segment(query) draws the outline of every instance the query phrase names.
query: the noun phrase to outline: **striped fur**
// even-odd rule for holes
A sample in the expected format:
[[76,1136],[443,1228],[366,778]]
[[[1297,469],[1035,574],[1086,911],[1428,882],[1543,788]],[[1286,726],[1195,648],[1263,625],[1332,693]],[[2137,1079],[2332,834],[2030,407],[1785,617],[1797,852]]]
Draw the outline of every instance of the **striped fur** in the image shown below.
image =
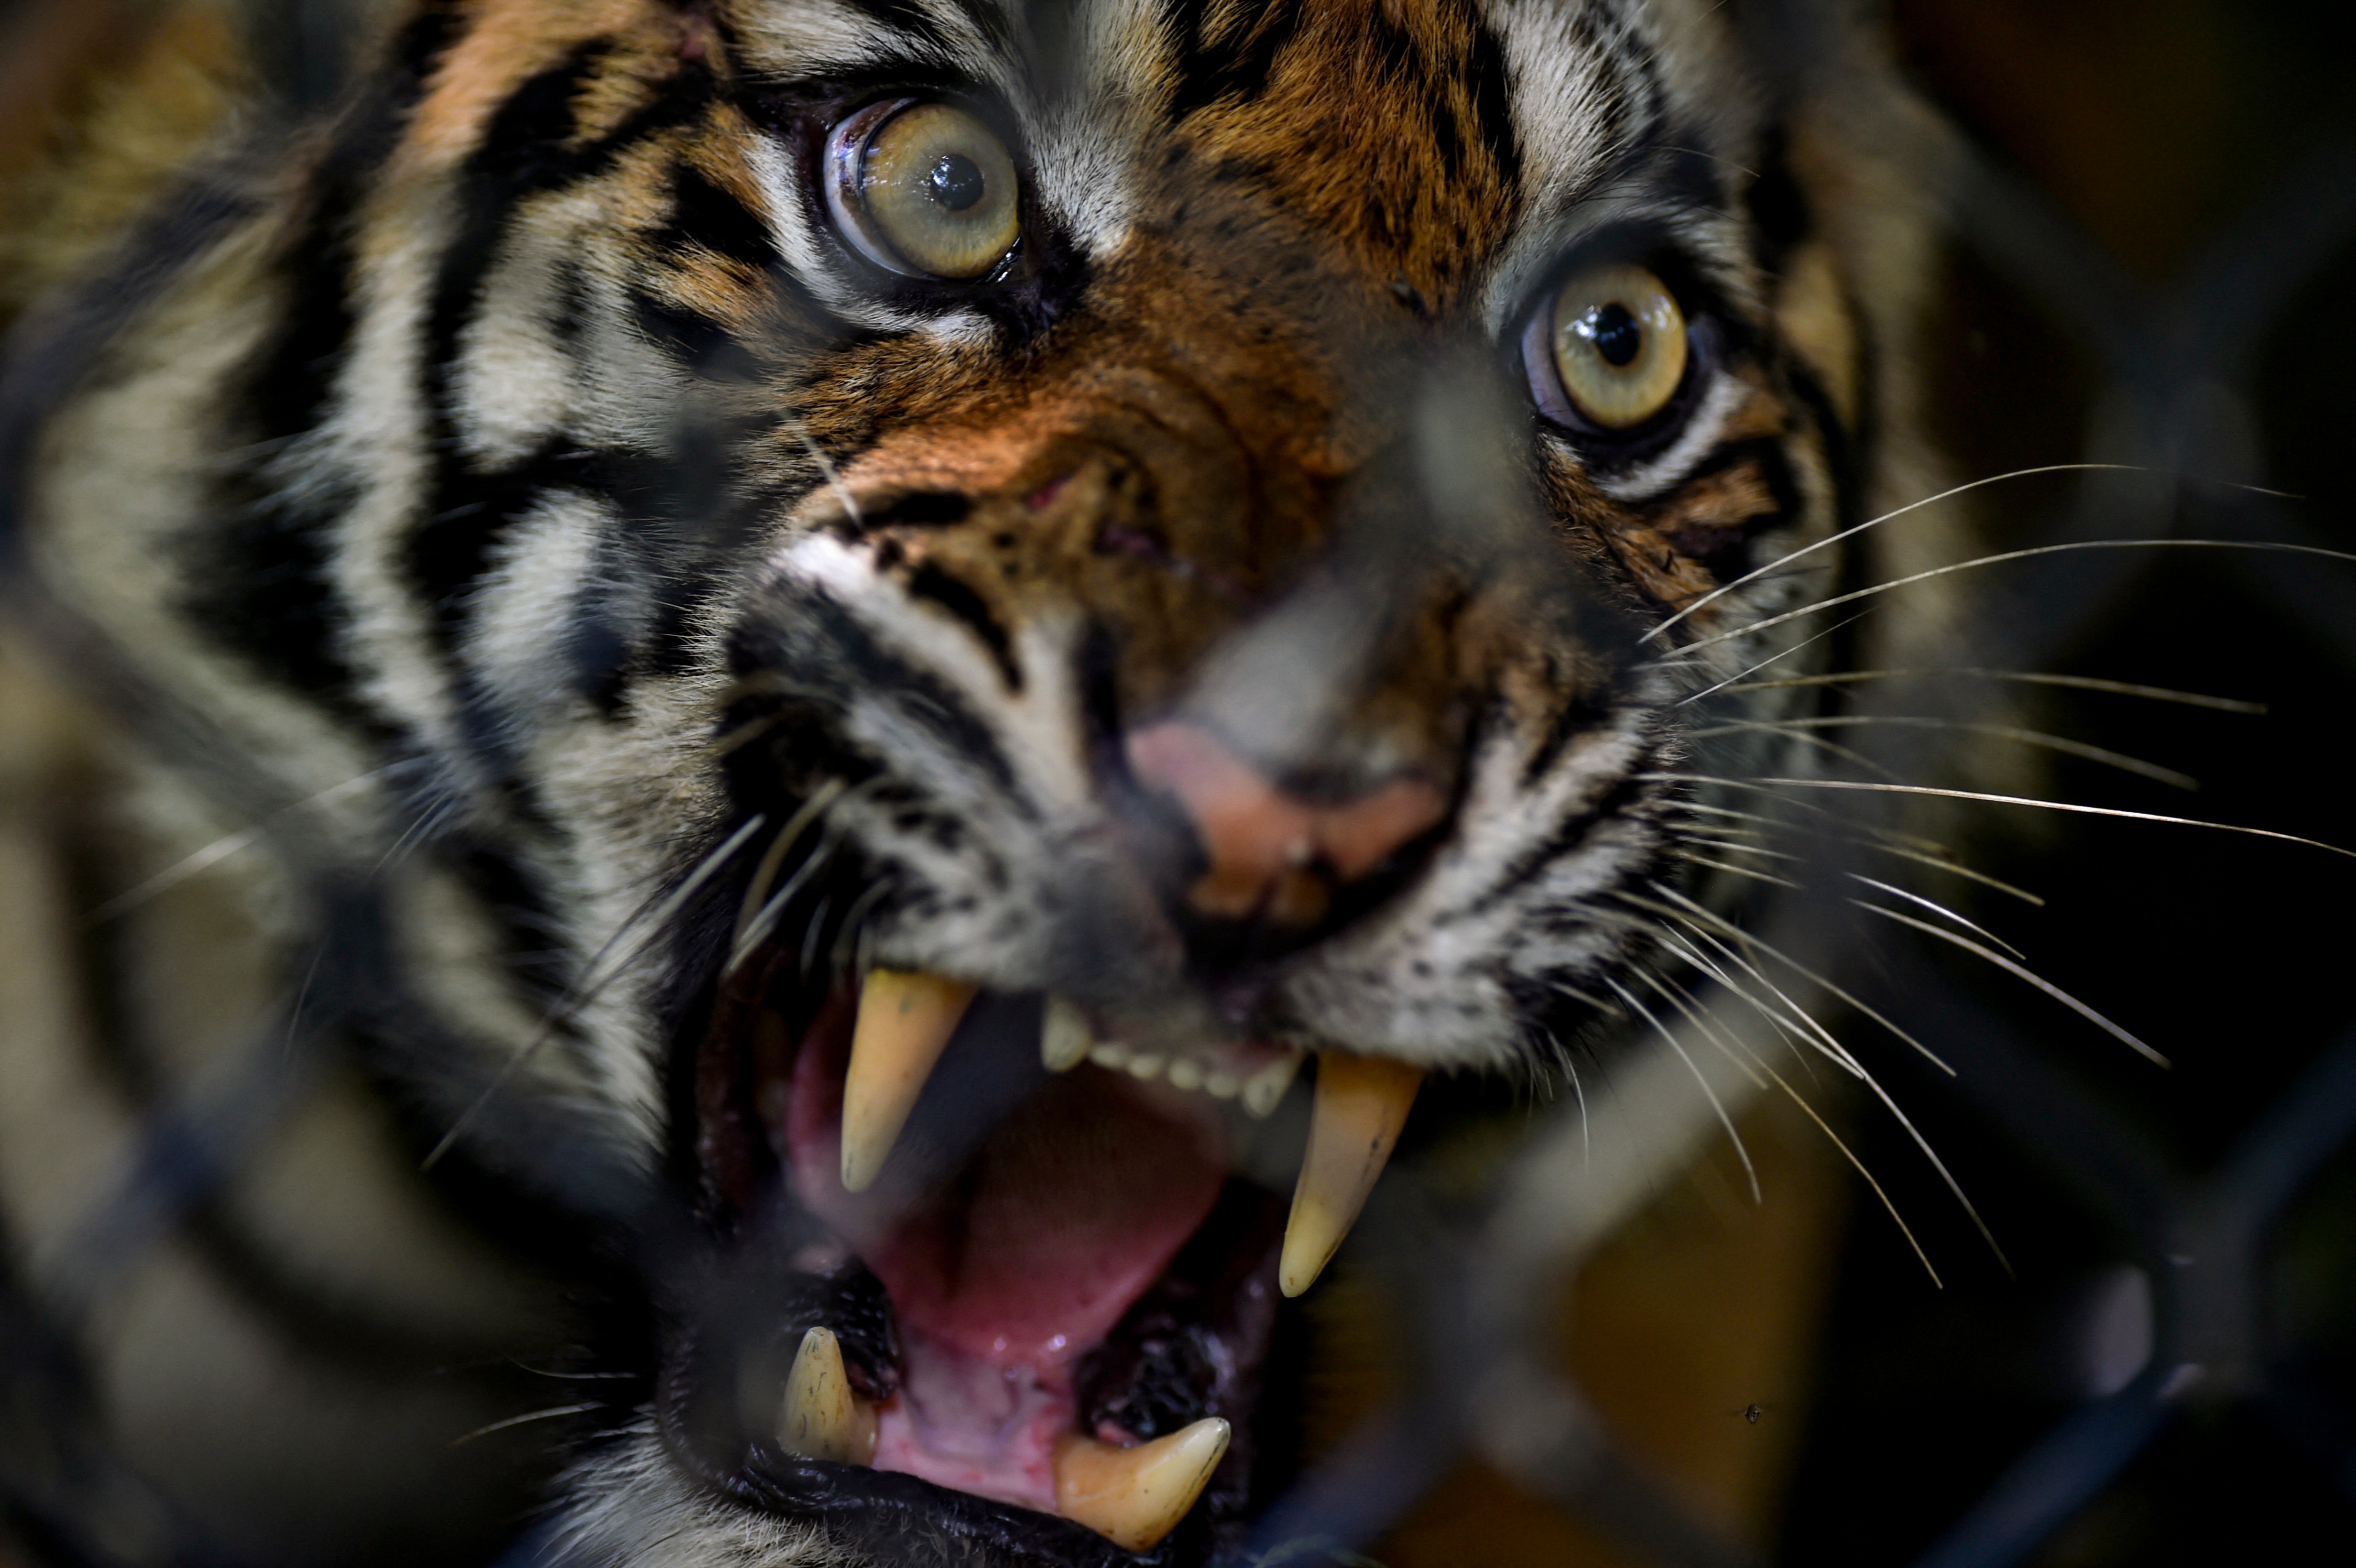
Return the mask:
[[[1221,699],[1275,750],[1313,732],[1319,777],[1344,792],[1411,763],[1448,781],[1451,827],[1395,896],[1286,956],[1250,1023],[1266,1039],[1396,1055],[1444,1072],[1544,1076],[1636,944],[1602,895],[1674,872],[1662,825],[1693,721],[1677,699],[1781,652],[1794,674],[1837,656],[1901,657],[1934,621],[1801,648],[1795,625],[1676,660],[1637,637],[1718,586],[1920,488],[1902,364],[1868,356],[1908,333],[1921,237],[1869,162],[1769,91],[1724,8],[1692,0],[1098,0],[1026,6],[976,0],[436,0],[402,20],[339,114],[268,149],[230,145],[214,179],[245,205],[177,262],[46,425],[30,484],[29,546],[45,583],[235,763],[242,801],[139,751],[147,853],[163,865],[259,808],[299,818],[316,867],[381,887],[434,1051],[373,1042],[380,1080],[434,1135],[497,1083],[502,1112],[464,1121],[453,1162],[563,1210],[562,1149],[522,1155],[509,1108],[543,1106],[594,1157],[652,1184],[680,1167],[682,1035],[701,1023],[748,856],[663,930],[642,917],[745,827],[829,802],[791,863],[811,873],[788,916],[811,969],[935,968],[1012,992],[1052,987],[1180,1029],[1202,1025],[1145,884],[1111,842],[1096,763],[1105,720]],[[1018,277],[984,289],[878,276],[832,234],[811,170],[827,123],[864,94],[902,85],[963,93],[1008,128],[1030,204]],[[1606,453],[1507,407],[1512,451],[1492,451],[1500,365],[1569,261],[1632,243],[1673,268],[1708,351],[1686,415],[1645,449]],[[559,1531],[584,1562],[807,1564],[850,1561],[825,1535],[705,1497],[637,1426],[575,1467]],[[1912,559],[1826,552],[1713,602],[1687,625],[1703,638]],[[283,912],[242,940],[252,964],[282,962]],[[258,905],[286,898],[283,869],[245,875]]]

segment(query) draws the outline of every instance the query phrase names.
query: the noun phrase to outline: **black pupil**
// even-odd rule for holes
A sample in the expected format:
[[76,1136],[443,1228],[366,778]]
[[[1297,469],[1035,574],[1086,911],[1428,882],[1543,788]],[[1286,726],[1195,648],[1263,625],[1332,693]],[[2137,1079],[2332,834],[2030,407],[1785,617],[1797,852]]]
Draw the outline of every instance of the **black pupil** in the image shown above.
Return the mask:
[[934,199],[951,212],[963,212],[974,207],[985,195],[985,179],[977,163],[963,155],[951,153],[939,157],[927,174],[927,183]]
[[1642,346],[1642,329],[1631,314],[1619,303],[1610,303],[1595,311],[1590,318],[1588,335],[1603,359],[1613,368],[1624,368],[1637,357]]

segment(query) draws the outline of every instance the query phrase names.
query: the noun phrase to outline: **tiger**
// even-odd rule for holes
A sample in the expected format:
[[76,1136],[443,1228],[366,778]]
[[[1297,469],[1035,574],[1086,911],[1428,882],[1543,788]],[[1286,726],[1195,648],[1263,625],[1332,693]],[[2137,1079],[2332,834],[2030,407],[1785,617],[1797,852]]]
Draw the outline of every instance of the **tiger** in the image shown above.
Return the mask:
[[[1824,602],[1965,553],[1970,514],[1914,506],[1941,488],[1909,352],[1934,269],[1925,194],[1794,59],[1887,71],[1866,20],[1812,33],[1758,0],[401,0],[372,18],[348,90],[323,107],[273,104],[221,12],[177,5],[121,59],[75,161],[16,192],[7,290],[21,306],[5,400],[13,632],[11,827],[10,1082],[0,1093],[10,1317],[79,1371],[41,1438],[52,1490],[10,1500],[28,1541],[67,1562],[158,1561],[194,1541],[231,1561],[489,1560],[519,1484],[545,1489],[519,1560],[573,1564],[1205,1563],[1237,1551],[1298,1467],[1298,1319],[1392,1155],[1602,1068],[1677,1063],[1678,973],[1800,1014],[1806,976],[1767,973],[1741,923],[1766,876],[1741,779],[1820,774],[1843,672],[1925,661],[1953,624],[1936,594],[1842,620]],[[225,1156],[253,1103],[281,1107],[248,1168]],[[134,1108],[171,1115],[180,1144],[143,1145]],[[295,1352],[253,1326],[273,1315],[308,1326]]]

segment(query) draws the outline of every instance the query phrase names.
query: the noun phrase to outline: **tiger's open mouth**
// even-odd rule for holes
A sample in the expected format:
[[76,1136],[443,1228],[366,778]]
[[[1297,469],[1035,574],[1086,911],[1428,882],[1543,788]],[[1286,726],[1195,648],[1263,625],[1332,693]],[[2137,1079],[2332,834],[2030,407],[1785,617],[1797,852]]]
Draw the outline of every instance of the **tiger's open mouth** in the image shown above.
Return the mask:
[[984,992],[931,976],[878,971],[798,1010],[787,987],[723,988],[704,1034],[696,1073],[698,1174],[731,1236],[669,1334],[661,1411],[672,1446],[721,1491],[770,1512],[824,1515],[830,1531],[892,1561],[957,1557],[1067,1563],[1201,1561],[1235,1541],[1270,1476],[1256,1424],[1283,1295],[1299,1295],[1338,1247],[1403,1124],[1420,1074],[1392,1064],[1328,1057],[1291,1214],[1275,1189],[1303,1158],[1298,1053],[1231,1040],[1152,1057],[1101,1038],[1108,1030],[1067,1000]]

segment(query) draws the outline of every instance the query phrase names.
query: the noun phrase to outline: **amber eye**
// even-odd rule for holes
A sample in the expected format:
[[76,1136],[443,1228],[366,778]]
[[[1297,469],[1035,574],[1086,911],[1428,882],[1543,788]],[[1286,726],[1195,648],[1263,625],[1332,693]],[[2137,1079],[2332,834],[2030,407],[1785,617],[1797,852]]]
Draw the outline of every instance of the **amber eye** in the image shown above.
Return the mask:
[[1687,324],[1676,301],[1658,277],[1642,267],[1613,263],[1582,272],[1563,284],[1544,321],[1555,377],[1571,409],[1583,420],[1606,431],[1625,431],[1646,422],[1670,405],[1683,379],[1688,357]]
[[958,281],[980,280],[996,269],[1013,246],[1020,233],[1019,179],[1011,155],[1001,139],[975,114],[950,103],[903,99],[870,105],[839,123],[828,140],[827,198],[830,213],[847,238],[868,260],[899,273]]

